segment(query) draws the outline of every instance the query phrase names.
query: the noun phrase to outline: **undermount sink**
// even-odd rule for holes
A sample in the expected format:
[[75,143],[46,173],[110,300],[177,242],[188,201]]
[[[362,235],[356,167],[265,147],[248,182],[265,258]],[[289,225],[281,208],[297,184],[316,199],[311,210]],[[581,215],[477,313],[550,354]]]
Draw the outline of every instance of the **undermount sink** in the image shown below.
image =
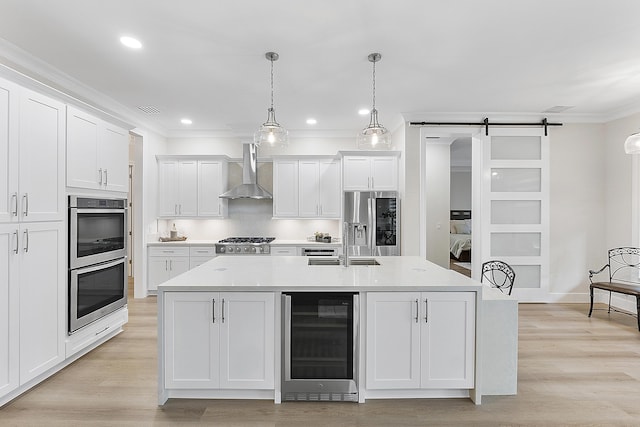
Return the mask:
[[[337,258],[320,258],[310,257],[308,260],[308,265],[313,266],[335,266],[342,265],[342,260]],[[354,258],[349,260],[349,266],[372,266],[381,265],[375,259],[369,258]]]

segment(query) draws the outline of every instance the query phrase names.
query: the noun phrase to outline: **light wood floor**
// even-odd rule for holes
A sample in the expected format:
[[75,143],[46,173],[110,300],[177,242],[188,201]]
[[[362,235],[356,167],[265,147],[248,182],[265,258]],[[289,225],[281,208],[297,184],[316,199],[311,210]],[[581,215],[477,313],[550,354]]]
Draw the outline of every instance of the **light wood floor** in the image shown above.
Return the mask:
[[22,396],[0,409],[0,425],[33,426],[141,426],[164,425],[267,426],[414,426],[425,425],[462,426],[547,426],[551,425],[640,426],[640,337],[635,318],[617,313],[596,312],[591,320],[586,316],[587,306],[583,304],[524,304],[520,306],[519,377],[518,396],[484,396],[482,405],[477,406],[467,399],[417,400],[371,400],[364,404],[342,403],[287,403],[275,406],[271,401],[170,400],[162,409],[156,404],[156,310],[155,297],[142,300],[130,299],[130,321],[126,326],[126,331]]

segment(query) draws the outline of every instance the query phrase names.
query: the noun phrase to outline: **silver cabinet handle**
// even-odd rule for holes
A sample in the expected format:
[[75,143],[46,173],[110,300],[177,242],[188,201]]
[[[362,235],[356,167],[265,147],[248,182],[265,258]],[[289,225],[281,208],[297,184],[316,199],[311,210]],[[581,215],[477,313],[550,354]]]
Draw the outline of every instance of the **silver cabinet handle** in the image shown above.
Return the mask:
[[109,329],[109,326],[106,326],[105,328],[97,332],[96,332],[94,336],[100,335],[101,334],[105,332]]
[[168,260],[165,260],[165,271],[168,271]]
[[29,206],[28,197],[28,193],[25,193],[22,198],[23,212],[23,216],[28,216]]
[[26,254],[29,250],[29,234],[28,229],[25,229],[25,230],[23,233],[25,237],[24,242],[24,251]]
[[104,185],[107,186],[108,184],[108,173],[107,169],[104,169]]
[[371,179],[372,178],[368,177],[368,181],[367,188],[371,188]]
[[102,171],[103,171],[101,167],[98,172],[99,172],[99,185],[102,185],[103,181],[103,175]]
[[374,179],[374,177],[372,177],[371,180],[371,187],[372,189],[375,188]]
[[169,260],[169,270],[172,271],[172,260]]
[[221,215],[221,206],[222,205],[218,204],[218,215]]
[[18,231],[17,229],[14,233],[15,237],[15,246],[14,253],[17,254],[18,254],[19,250],[19,242]]
[[177,214],[178,212],[178,206],[176,203],[174,206],[174,214]]
[[425,299],[425,323],[428,323],[428,299]]
[[182,207],[180,203],[178,206],[178,212],[181,216],[182,212]]
[[418,323],[419,321],[419,300],[417,299],[415,300],[416,308],[416,313],[415,322]]
[[16,192],[12,194],[12,202],[14,206],[12,213],[13,216],[17,216],[18,214],[18,193]]
[[215,299],[212,299],[212,323],[216,324],[215,323],[216,321],[215,312]]
[[222,302],[222,323],[226,322],[225,321],[225,301],[223,297]]

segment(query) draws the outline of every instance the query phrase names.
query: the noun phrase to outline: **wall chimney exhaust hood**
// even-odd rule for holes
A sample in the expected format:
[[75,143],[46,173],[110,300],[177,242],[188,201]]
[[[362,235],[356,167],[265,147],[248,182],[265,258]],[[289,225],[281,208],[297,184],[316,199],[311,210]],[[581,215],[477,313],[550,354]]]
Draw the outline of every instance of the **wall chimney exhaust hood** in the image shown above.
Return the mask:
[[248,198],[251,199],[272,199],[272,195],[257,184],[257,145],[252,143],[245,143],[243,146],[243,183],[220,195],[219,198],[232,199]]

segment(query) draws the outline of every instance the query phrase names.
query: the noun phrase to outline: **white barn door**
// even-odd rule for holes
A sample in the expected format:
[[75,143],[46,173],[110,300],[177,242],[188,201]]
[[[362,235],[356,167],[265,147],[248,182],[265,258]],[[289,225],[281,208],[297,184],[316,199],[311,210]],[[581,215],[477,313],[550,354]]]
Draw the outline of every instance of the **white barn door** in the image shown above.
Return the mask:
[[481,263],[490,260],[499,259],[511,265],[517,274],[512,293],[519,301],[534,302],[549,301],[549,137],[544,135],[544,129],[490,128],[488,136],[482,135],[480,195],[481,219],[481,234],[474,242],[481,243],[473,249],[481,249],[474,254],[474,276],[479,277]]

